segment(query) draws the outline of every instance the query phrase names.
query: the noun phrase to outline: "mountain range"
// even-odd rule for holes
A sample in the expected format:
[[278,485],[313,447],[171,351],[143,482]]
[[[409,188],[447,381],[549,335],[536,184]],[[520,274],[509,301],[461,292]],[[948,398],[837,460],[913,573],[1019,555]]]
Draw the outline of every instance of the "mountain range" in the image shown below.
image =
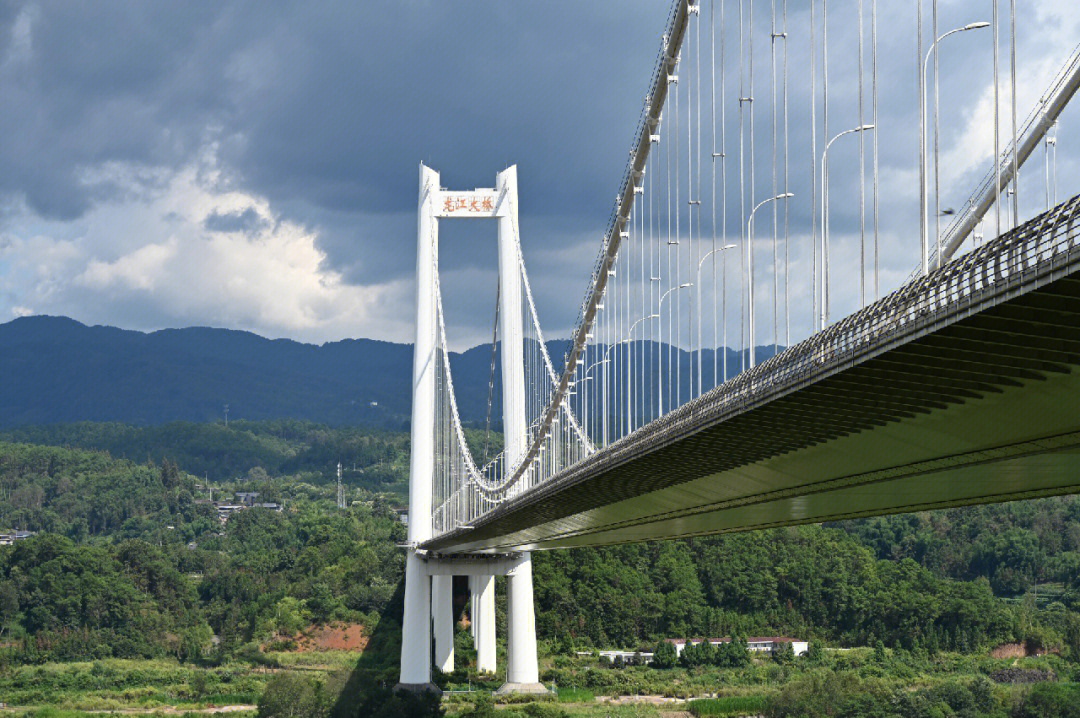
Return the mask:
[[[0,325],[0,426],[89,421],[121,421],[147,425],[175,421],[221,421],[227,404],[230,418],[252,419],[296,418],[334,425],[368,424],[389,428],[407,427],[411,400],[412,345],[367,339],[349,339],[316,345],[285,339],[268,339],[246,331],[198,327],[143,332],[106,326],[88,326],[67,317],[28,316]],[[464,421],[481,425],[485,420],[492,347],[483,345],[449,356],[459,408]],[[554,363],[561,362],[568,343],[562,339],[547,344]],[[689,384],[690,362],[687,352],[677,352],[684,386]],[[728,349],[729,365],[736,366],[738,353]],[[712,350],[705,350],[703,364],[712,366]],[[772,346],[757,350],[762,359],[772,354]],[[499,401],[497,376],[494,400]]]

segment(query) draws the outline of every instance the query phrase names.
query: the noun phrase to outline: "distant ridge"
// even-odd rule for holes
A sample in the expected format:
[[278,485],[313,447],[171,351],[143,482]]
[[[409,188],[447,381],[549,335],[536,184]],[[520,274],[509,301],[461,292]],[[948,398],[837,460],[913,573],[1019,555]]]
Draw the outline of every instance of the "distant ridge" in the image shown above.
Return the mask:
[[[80,421],[121,421],[139,424],[221,420],[225,403],[230,405],[230,419],[298,418],[333,425],[363,424],[393,428],[407,427],[411,402],[412,345],[367,339],[349,339],[317,345],[285,339],[268,339],[246,331],[200,327],[143,332],[106,326],[88,326],[67,317],[29,316],[0,325],[0,427]],[[484,422],[490,361],[490,344],[450,355],[455,387],[463,420],[476,423]],[[566,342],[548,342],[553,361],[561,361]],[[684,382],[689,376],[688,355],[682,353]],[[729,349],[729,366],[737,366],[737,354]],[[761,347],[758,356],[771,356],[771,347]],[[711,367],[712,353],[707,351],[704,364]]]
[[371,423],[389,425],[405,420],[409,410],[411,346],[365,339],[345,340],[317,346],[284,339],[272,340],[244,331],[195,327],[146,333],[103,326],[88,326],[64,317],[36,316],[16,319],[0,327],[0,426],[92,420],[153,424],[176,420],[204,421],[222,418],[224,404],[230,404],[230,418],[261,419],[291,417],[336,424]]

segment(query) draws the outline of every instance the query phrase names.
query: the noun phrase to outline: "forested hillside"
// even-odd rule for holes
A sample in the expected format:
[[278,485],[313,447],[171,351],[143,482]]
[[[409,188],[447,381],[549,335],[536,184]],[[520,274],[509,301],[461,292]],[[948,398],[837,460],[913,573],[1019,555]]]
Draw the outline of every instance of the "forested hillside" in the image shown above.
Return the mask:
[[0,444],[0,527],[30,528],[39,534],[0,549],[0,634],[6,643],[0,654],[18,662],[68,658],[159,656],[199,657],[209,652],[218,636],[217,651],[232,652],[280,636],[288,638],[313,621],[348,620],[372,625],[387,606],[401,576],[402,556],[395,544],[404,539],[404,528],[387,500],[361,491],[357,502],[347,511],[333,510],[329,490],[294,480],[256,480],[242,486],[288,506],[283,513],[256,507],[235,513],[223,527],[196,480],[168,461],[158,466],[114,459],[101,452],[4,443]]
[[[146,429],[117,424],[30,428],[7,434],[69,446],[0,442],[0,529],[30,529],[40,534],[0,550],[0,619],[8,660],[33,661],[48,657],[200,655],[256,650],[269,642],[286,641],[308,623],[345,619],[393,634],[405,528],[391,509],[402,504],[408,440],[403,433],[340,429],[300,422],[240,422],[225,426],[184,424]],[[645,647],[664,637],[790,633],[836,645],[883,645],[917,651],[978,651],[1003,642],[1022,641],[1080,656],[1080,572],[1075,571],[1080,498],[1070,497],[728,536],[535,554],[538,630],[552,646]],[[282,512],[256,508],[235,513],[223,527],[207,501],[210,489],[227,499],[236,491],[258,491],[263,500],[285,504]],[[334,509],[333,469],[339,456],[346,465],[348,510]],[[189,473],[186,463],[196,463],[203,471]]]
[[[0,426],[83,421],[125,421],[143,425],[180,421],[209,421],[222,417],[226,403],[233,418],[256,419],[299,418],[341,425],[361,425],[400,428],[410,415],[412,354],[411,345],[352,338],[315,346],[285,339],[268,339],[248,332],[197,327],[146,333],[101,326],[89,327],[65,317],[32,316],[0,324],[0,372],[6,379],[0,386]],[[491,347],[479,347],[463,354],[451,354],[455,382],[461,389],[461,411],[466,420],[484,421]]]
[[[412,346],[407,344],[352,338],[316,345],[284,339],[269,339],[244,331],[198,327],[142,332],[103,326],[87,326],[66,317],[30,316],[0,324],[0,376],[0,427],[79,422],[127,422],[144,426],[178,422],[206,422],[223,418],[226,404],[234,420],[298,419],[335,425],[402,429],[408,425],[411,403]],[[460,414],[466,423],[480,427],[486,421],[491,359],[490,344],[449,354]],[[666,346],[669,357],[674,350],[674,365],[688,391],[692,366],[689,353]],[[548,350],[558,372],[567,347],[566,340],[548,341]],[[729,374],[738,370],[739,353],[726,349]],[[498,371],[494,378],[494,406],[500,406],[500,383]],[[757,347],[759,361],[772,356],[776,347]],[[700,358],[703,366],[714,366],[713,352],[705,349]],[[496,425],[502,422],[498,410],[491,416]]]

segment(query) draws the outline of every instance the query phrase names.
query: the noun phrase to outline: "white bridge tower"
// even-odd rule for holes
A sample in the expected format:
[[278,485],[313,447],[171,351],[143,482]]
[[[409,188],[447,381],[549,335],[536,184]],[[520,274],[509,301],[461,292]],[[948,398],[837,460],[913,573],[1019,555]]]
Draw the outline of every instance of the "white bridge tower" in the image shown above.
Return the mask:
[[498,220],[498,258],[500,287],[499,332],[501,337],[503,408],[506,453],[503,466],[514,469],[527,450],[527,440],[520,271],[517,242],[517,173],[514,165],[496,175],[496,188],[457,192],[441,188],[439,173],[421,164],[418,216],[416,334],[414,357],[408,543],[400,678],[399,689],[437,690],[431,681],[432,633],[435,663],[443,673],[454,669],[452,589],[453,575],[468,576],[472,600],[472,619],[480,672],[495,672],[495,575],[507,575],[507,681],[499,692],[546,692],[538,677],[531,557],[528,553],[443,558],[419,548],[432,537],[435,414],[436,410],[438,221],[445,218],[493,218]]

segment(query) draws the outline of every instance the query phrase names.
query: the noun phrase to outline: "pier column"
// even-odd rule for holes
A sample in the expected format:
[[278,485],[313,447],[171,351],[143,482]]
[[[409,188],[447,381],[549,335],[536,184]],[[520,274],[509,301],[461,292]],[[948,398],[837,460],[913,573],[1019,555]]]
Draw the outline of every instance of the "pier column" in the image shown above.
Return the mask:
[[[516,166],[512,166],[497,175],[497,188],[500,198],[498,218],[498,250],[500,293],[499,320],[500,324],[505,454],[505,471],[514,470],[527,451],[527,421],[525,405],[522,287],[517,241],[518,215],[518,202]],[[507,683],[500,688],[499,692],[547,692],[539,683],[538,672],[531,562],[527,555],[524,562],[508,575]],[[511,495],[524,490],[525,486],[511,487]]]
[[432,529],[432,485],[434,466],[434,447],[436,344],[435,265],[437,261],[437,229],[436,210],[440,189],[439,173],[420,164],[420,195],[418,211],[416,333],[414,357],[409,500],[408,553],[406,567],[401,659],[399,688],[410,690],[439,690],[431,682],[431,583],[424,561],[415,553],[415,547],[430,538]]
[[477,600],[477,581],[476,577],[470,575],[468,578],[468,587],[470,599],[470,631],[475,647],[476,641]]
[[432,583],[432,607],[435,647],[435,666],[444,673],[451,673],[454,669],[454,637],[452,593],[453,576],[447,575],[433,575],[431,579]]
[[474,624],[476,632],[474,638],[477,654],[477,670],[482,673],[496,673],[496,662],[495,591],[495,576],[474,576],[471,580],[475,588],[472,599]]

